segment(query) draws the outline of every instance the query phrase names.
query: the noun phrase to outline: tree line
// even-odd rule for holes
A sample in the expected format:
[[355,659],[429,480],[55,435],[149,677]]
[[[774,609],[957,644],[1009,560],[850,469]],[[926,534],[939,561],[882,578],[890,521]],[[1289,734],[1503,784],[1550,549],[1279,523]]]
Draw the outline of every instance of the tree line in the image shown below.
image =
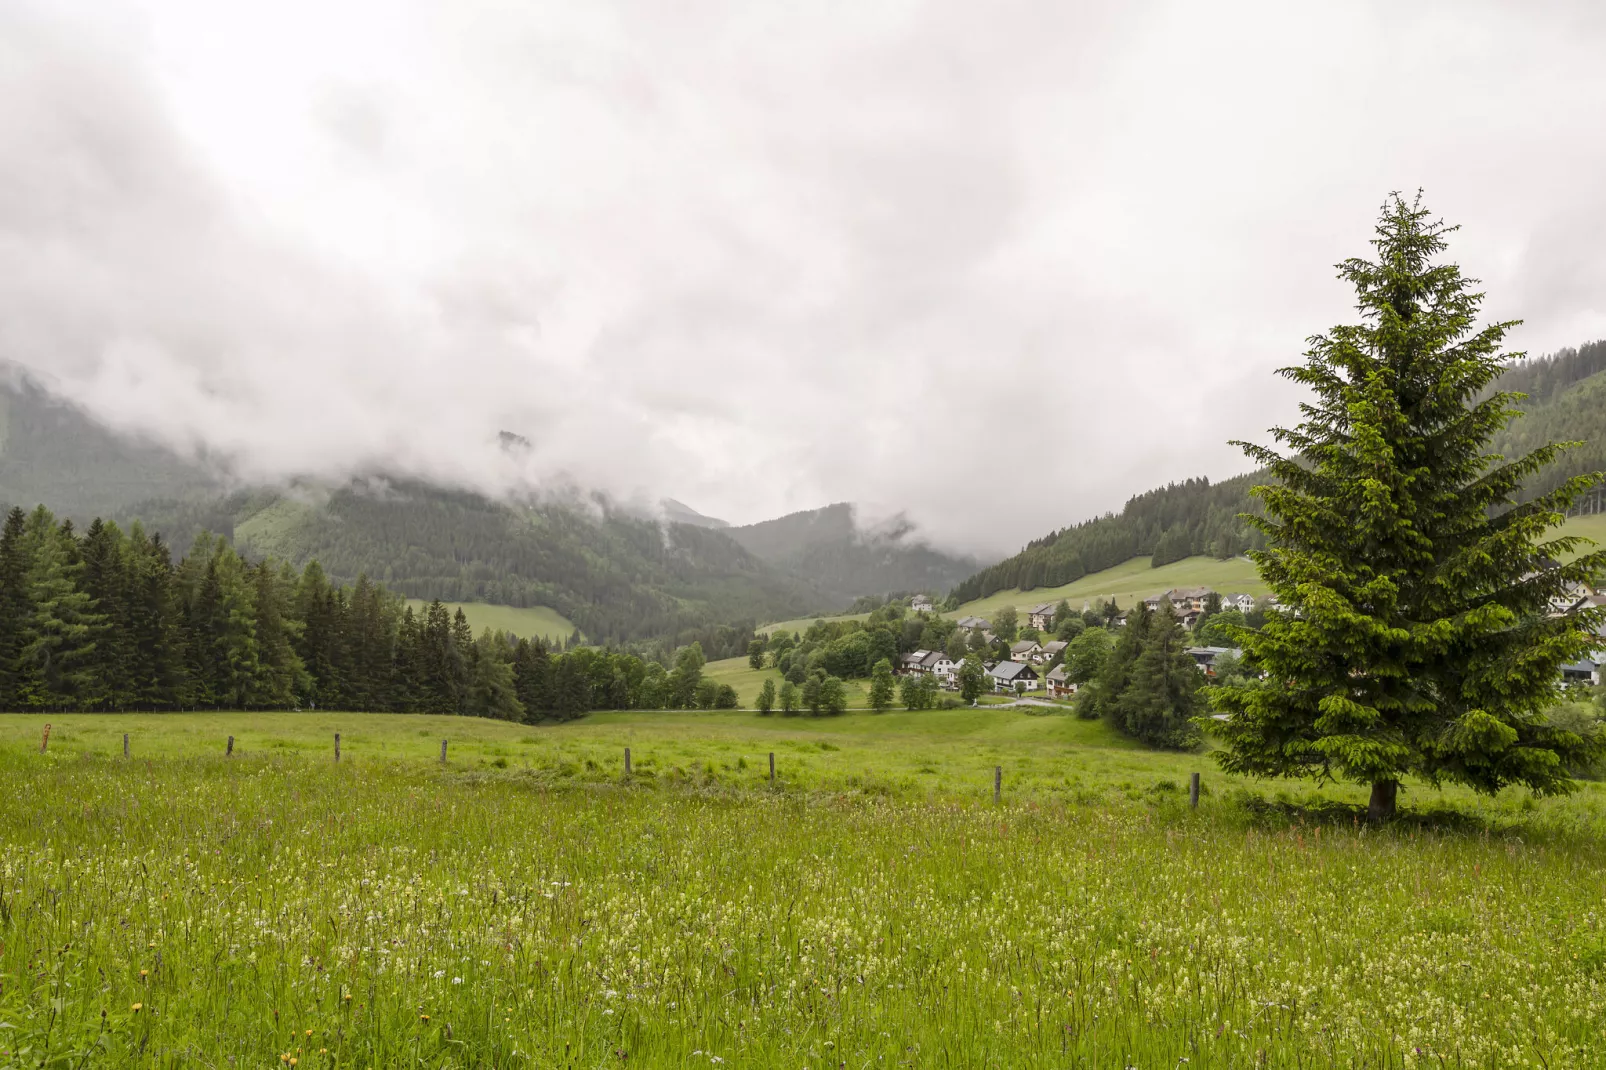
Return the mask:
[[[461,608],[453,615],[438,600],[416,613],[401,596],[361,575],[351,585],[332,584],[316,560],[299,569],[268,557],[252,563],[221,536],[204,536],[176,563],[161,535],[149,535],[137,521],[126,534],[117,524],[96,519],[82,534],[41,505],[30,513],[12,507],[0,529],[0,709],[20,711],[331,708],[487,716],[511,720],[570,719],[597,708],[735,707],[735,690],[703,677],[704,649],[695,641],[661,661],[625,650],[551,649],[543,640],[487,630],[474,635]],[[727,629],[726,643],[735,647],[751,634]]]

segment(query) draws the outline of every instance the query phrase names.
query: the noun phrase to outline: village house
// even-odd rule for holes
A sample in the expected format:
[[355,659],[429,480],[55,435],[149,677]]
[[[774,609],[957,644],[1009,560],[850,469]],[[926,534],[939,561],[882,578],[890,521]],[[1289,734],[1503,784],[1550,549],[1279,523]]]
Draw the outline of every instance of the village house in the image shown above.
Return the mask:
[[1037,642],[1030,640],[1022,640],[1011,645],[1010,660],[1020,663],[1024,663],[1034,660],[1041,652],[1042,648]]
[[1245,593],[1231,593],[1221,595],[1221,606],[1223,610],[1234,609],[1246,614],[1254,610],[1255,600],[1253,596]]
[[1063,664],[1054,667],[1045,675],[1046,691],[1049,698],[1062,698],[1069,697],[1075,694],[1077,690],[1077,684],[1069,680],[1066,668]]
[[1575,662],[1566,664],[1561,667],[1562,682],[1563,686],[1583,685],[1588,686],[1599,686],[1602,681],[1602,669],[1606,662],[1606,651],[1595,651]]
[[1232,654],[1236,656],[1240,653],[1237,649],[1211,646],[1189,647],[1185,652],[1194,659],[1198,668],[1208,676],[1213,676],[1216,661],[1222,654]]
[[900,658],[898,672],[904,674],[917,674],[924,671],[922,666],[926,659],[932,656],[934,652],[922,649],[905,654]]
[[1025,691],[1034,691],[1039,689],[1040,680],[1036,671],[1026,664],[1013,661],[1003,661],[986,670],[995,691],[1012,692],[1018,689]]
[[964,616],[957,621],[957,629],[965,631],[971,631],[986,630],[990,628],[990,622],[983,618],[976,616]]
[[1027,612],[1028,625],[1041,631],[1047,632],[1052,630],[1055,624],[1055,611],[1057,603],[1042,603],[1031,607]]
[[930,596],[924,595],[915,595],[911,600],[910,607],[912,612],[929,614],[934,612],[934,603]]
[[1048,663],[1061,656],[1068,645],[1066,641],[1054,640],[1043,644],[1040,654],[1034,657],[1034,661],[1040,663]]

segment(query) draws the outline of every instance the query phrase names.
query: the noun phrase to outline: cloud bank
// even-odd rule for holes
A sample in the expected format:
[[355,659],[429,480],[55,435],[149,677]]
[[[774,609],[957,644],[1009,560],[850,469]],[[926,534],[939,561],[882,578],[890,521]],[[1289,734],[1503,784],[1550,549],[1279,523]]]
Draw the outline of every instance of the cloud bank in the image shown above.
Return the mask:
[[[1527,317],[1516,342],[1540,352],[1606,335],[1606,139],[1606,20],[1597,4],[953,3],[754,4],[286,2],[257,9],[176,0],[0,1],[0,359],[16,361],[111,424],[224,458],[245,478],[331,477],[379,468],[496,491],[565,481],[644,501],[669,496],[740,524],[841,499],[908,514],[945,544],[999,553],[1169,479],[1244,470],[1227,438],[1259,436],[1298,401],[1271,373],[1350,308],[1330,265],[1364,250],[1376,209],[1389,190],[1425,187],[1432,207],[1464,227],[1453,252],[1488,288],[1490,315]],[[530,451],[501,450],[501,429],[526,436]]]

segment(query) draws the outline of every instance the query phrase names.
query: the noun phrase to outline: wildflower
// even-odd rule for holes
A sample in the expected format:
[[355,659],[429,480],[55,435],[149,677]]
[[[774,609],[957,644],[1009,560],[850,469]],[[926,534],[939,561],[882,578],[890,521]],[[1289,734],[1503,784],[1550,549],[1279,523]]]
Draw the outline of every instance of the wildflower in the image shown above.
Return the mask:
[[309,1037],[313,1035],[313,1030],[309,1028],[305,1031],[305,1035]]
[[430,1016],[427,1014],[421,1014],[420,1017],[421,1020],[426,1022],[430,1020]]
[[138,1013],[142,1008],[142,1003],[136,1002],[131,1005],[131,1012]]

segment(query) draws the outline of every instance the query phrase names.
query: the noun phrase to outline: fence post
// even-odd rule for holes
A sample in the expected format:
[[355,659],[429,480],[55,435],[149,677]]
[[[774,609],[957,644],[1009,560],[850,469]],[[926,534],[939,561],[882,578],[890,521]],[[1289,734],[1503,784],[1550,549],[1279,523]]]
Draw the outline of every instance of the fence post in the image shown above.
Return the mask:
[[998,804],[1001,800],[1001,783],[1002,775],[1001,766],[995,766],[994,798],[994,802]]
[[48,741],[51,725],[46,723],[43,729],[41,748],[41,754],[46,752],[48,745]]
[[624,771],[626,776],[630,776],[632,772],[631,759],[631,752],[629,747],[624,747]]
[[231,734],[227,739],[226,752],[226,757],[231,757],[234,745],[234,738]]
[[1192,772],[1190,779],[1190,786],[1189,799],[1191,808],[1197,809],[1200,795],[1200,773]]
[[340,759],[340,733],[336,732],[334,735],[334,760],[337,764]]
[[448,741],[444,738],[441,742],[440,763],[444,765],[447,761],[447,753]]
[[130,752],[129,733],[123,733],[123,755],[125,759],[129,758]]
[[769,752],[769,781],[772,788],[775,786],[776,777],[775,766],[775,756],[774,752]]

